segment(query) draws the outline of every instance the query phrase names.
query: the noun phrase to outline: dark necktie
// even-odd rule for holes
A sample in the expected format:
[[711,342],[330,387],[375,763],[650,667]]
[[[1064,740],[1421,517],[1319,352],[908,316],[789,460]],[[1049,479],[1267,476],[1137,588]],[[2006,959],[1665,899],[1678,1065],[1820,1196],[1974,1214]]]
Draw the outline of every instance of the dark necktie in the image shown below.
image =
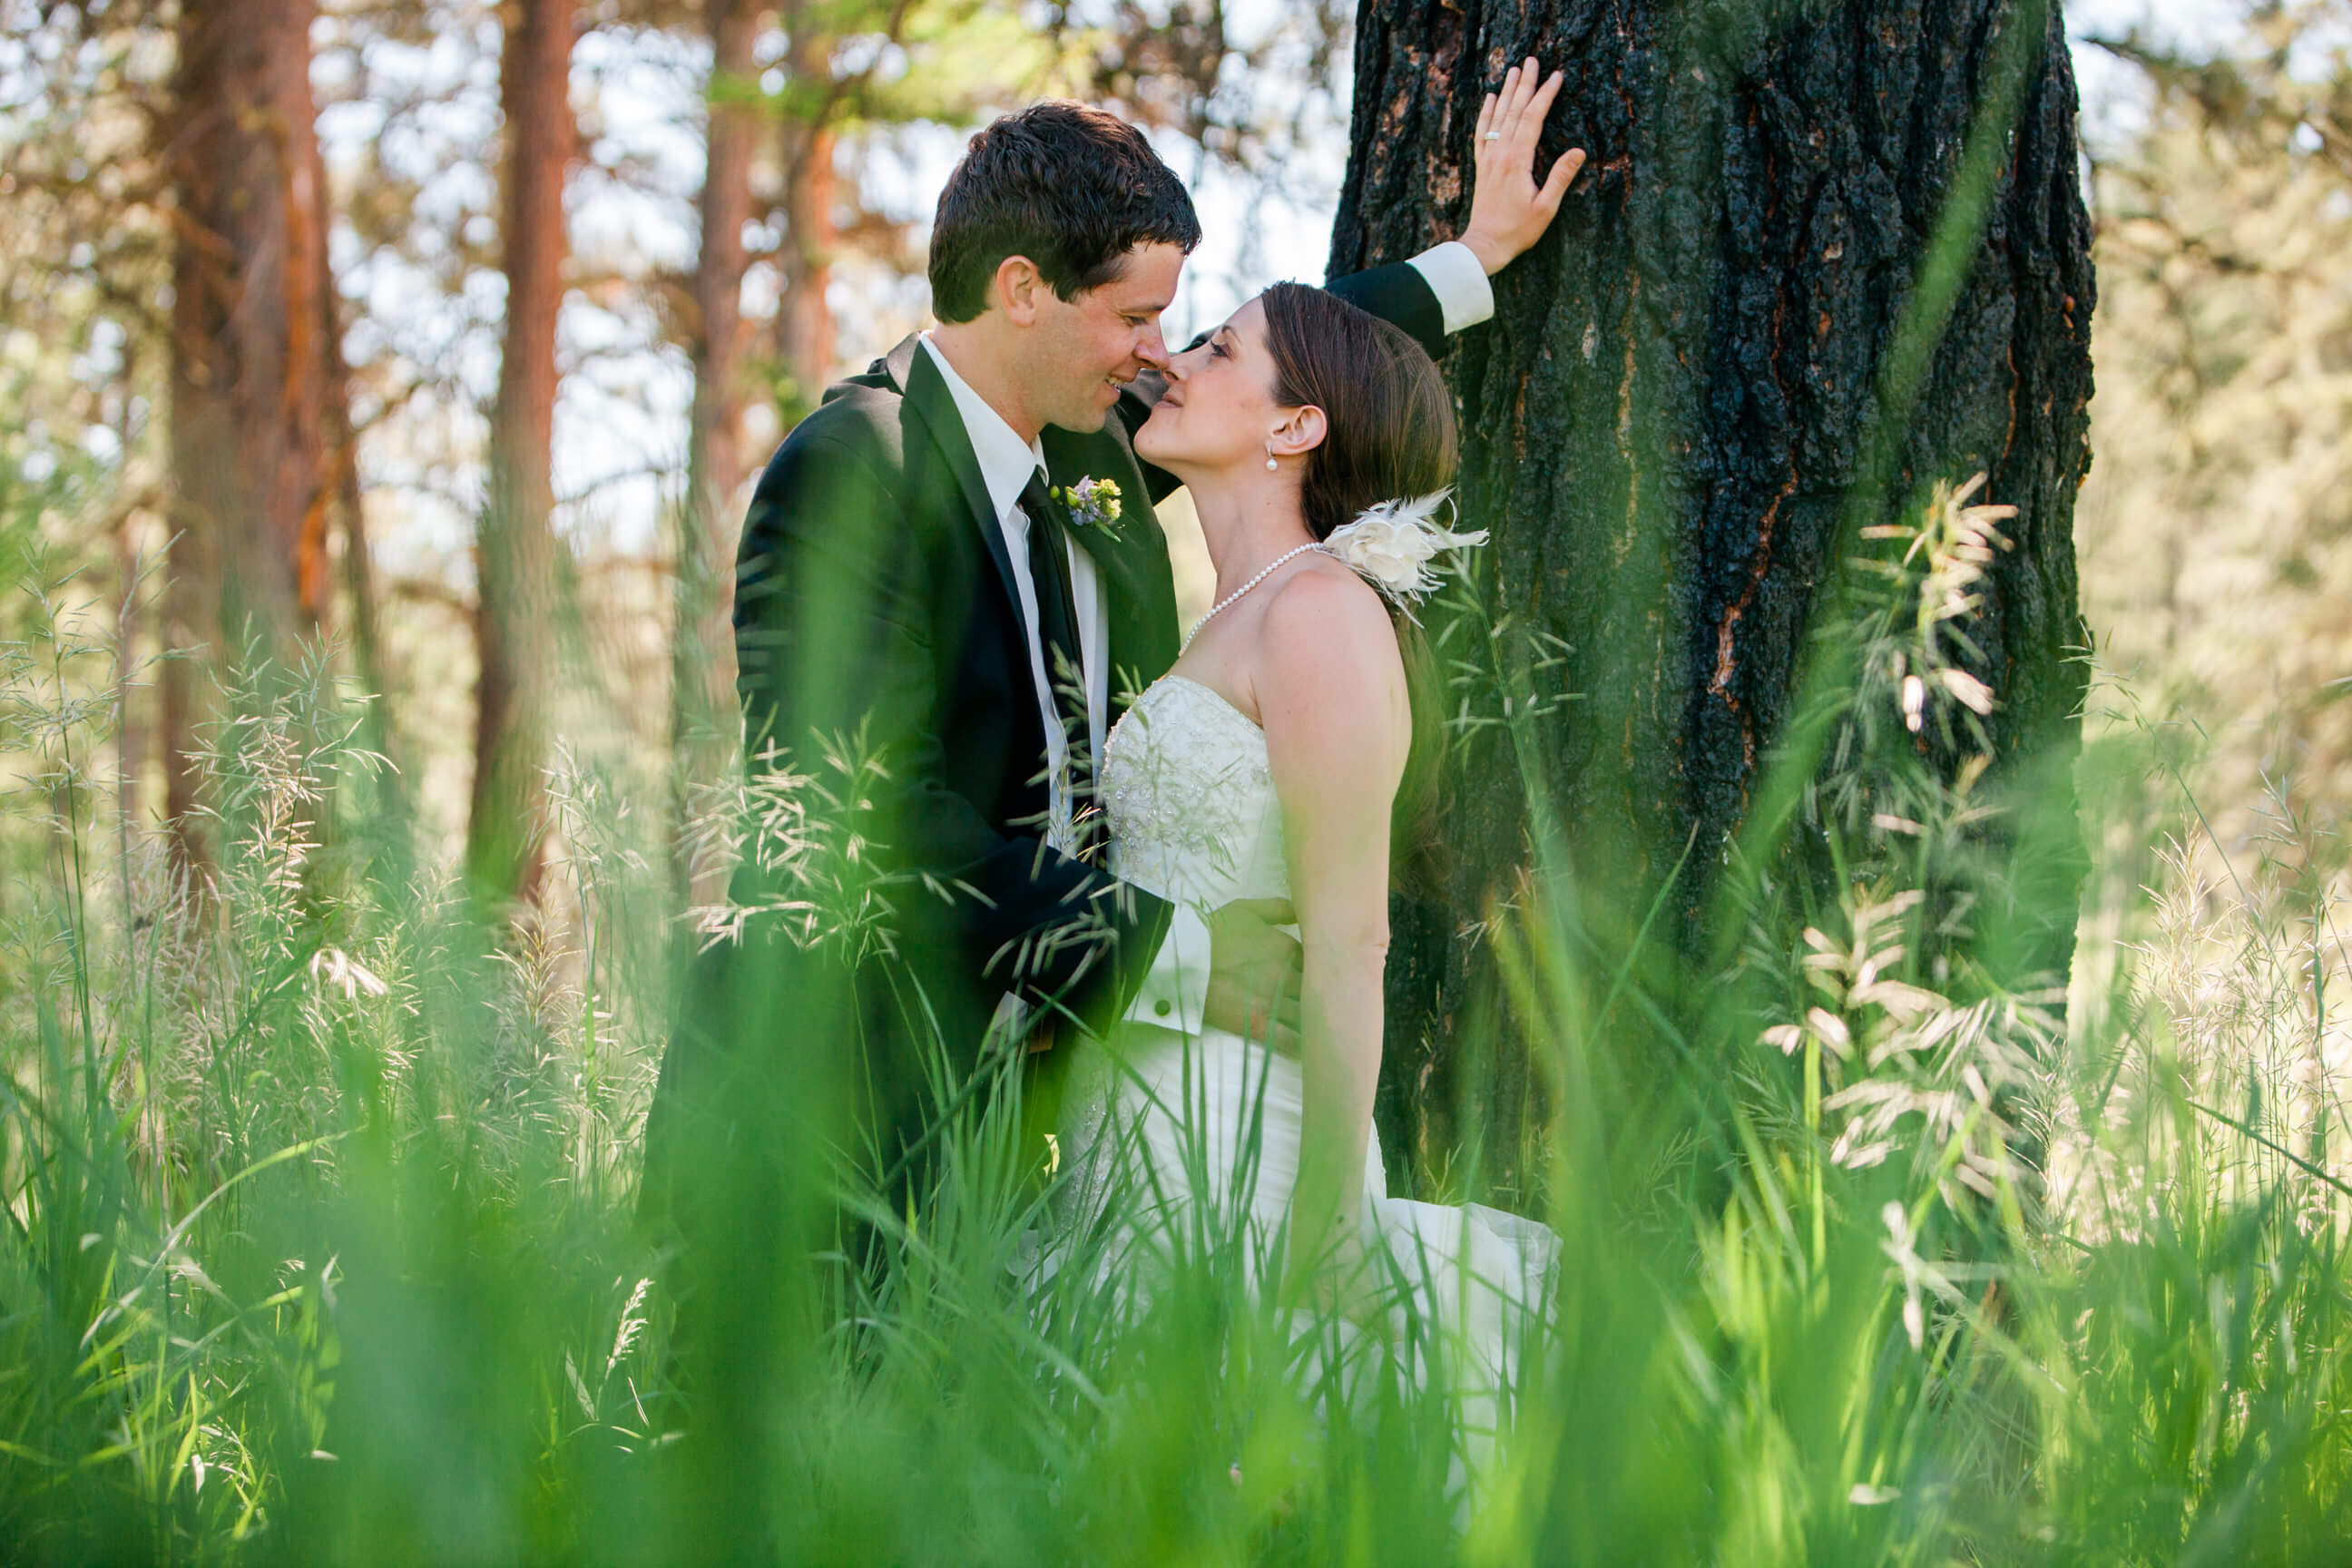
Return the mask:
[[1030,523],[1028,558],[1037,611],[1040,647],[1055,705],[1075,746],[1087,744],[1089,733],[1081,648],[1069,580],[1066,535],[1061,505],[1048,494],[1044,471],[1034,468],[1018,500]]

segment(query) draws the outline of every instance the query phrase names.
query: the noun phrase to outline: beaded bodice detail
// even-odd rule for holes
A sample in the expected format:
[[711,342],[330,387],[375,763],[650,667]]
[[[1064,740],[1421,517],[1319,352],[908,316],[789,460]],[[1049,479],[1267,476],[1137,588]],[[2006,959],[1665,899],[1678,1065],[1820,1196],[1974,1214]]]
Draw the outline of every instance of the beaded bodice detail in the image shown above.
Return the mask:
[[1113,873],[1174,903],[1207,910],[1236,899],[1288,898],[1279,810],[1262,730],[1214,690],[1182,677],[1167,676],[1147,689],[1119,720],[1107,739],[1101,784]]

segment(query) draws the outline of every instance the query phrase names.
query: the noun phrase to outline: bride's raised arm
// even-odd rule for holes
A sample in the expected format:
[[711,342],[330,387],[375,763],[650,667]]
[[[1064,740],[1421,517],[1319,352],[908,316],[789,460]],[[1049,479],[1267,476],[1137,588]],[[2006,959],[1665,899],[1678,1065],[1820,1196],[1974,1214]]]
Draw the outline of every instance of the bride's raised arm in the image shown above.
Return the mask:
[[1493,276],[1535,243],[1549,226],[1587,155],[1581,149],[1570,149],[1556,160],[1540,183],[1535,175],[1535,157],[1549,110],[1564,79],[1559,70],[1541,79],[1537,60],[1531,57],[1507,72],[1499,92],[1486,94],[1476,124],[1471,214],[1459,240],[1475,255],[1487,276]]
[[1282,819],[1291,889],[1303,945],[1301,1056],[1303,1102],[1299,1169],[1290,1209],[1290,1251],[1285,1287],[1293,1299],[1317,1278],[1319,1264],[1349,1251],[1363,1198],[1365,1159],[1382,1046],[1391,814],[1411,746],[1411,716],[1404,668],[1387,609],[1370,586],[1341,571],[1309,571],[1289,579],[1265,612],[1255,685]]

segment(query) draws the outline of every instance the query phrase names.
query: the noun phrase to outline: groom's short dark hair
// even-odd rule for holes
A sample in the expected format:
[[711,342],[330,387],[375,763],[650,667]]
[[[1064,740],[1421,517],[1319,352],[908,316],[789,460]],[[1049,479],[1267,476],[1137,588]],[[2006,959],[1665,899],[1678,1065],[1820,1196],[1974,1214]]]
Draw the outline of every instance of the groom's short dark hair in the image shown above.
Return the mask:
[[1150,241],[1175,245],[1189,254],[1202,238],[1199,223],[1185,186],[1156,154],[1141,132],[1109,112],[1075,102],[1048,100],[1002,117],[974,135],[941,193],[930,242],[929,266],[935,313],[943,323],[971,321],[985,310],[990,280],[1007,256],[1026,256],[1065,301],[1117,278],[1129,249]]

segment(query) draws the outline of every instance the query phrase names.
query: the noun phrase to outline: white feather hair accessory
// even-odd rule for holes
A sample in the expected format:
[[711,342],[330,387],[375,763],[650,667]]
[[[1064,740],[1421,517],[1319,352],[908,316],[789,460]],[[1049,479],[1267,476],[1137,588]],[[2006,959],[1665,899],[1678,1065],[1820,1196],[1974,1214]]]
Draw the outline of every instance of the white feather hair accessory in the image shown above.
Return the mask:
[[1440,580],[1428,563],[1443,552],[1485,544],[1488,531],[1454,532],[1434,522],[1434,513],[1453,497],[1451,487],[1427,496],[1393,498],[1365,509],[1354,521],[1333,531],[1322,542],[1322,548],[1352,568],[1392,601],[1410,606],[1438,587]]

